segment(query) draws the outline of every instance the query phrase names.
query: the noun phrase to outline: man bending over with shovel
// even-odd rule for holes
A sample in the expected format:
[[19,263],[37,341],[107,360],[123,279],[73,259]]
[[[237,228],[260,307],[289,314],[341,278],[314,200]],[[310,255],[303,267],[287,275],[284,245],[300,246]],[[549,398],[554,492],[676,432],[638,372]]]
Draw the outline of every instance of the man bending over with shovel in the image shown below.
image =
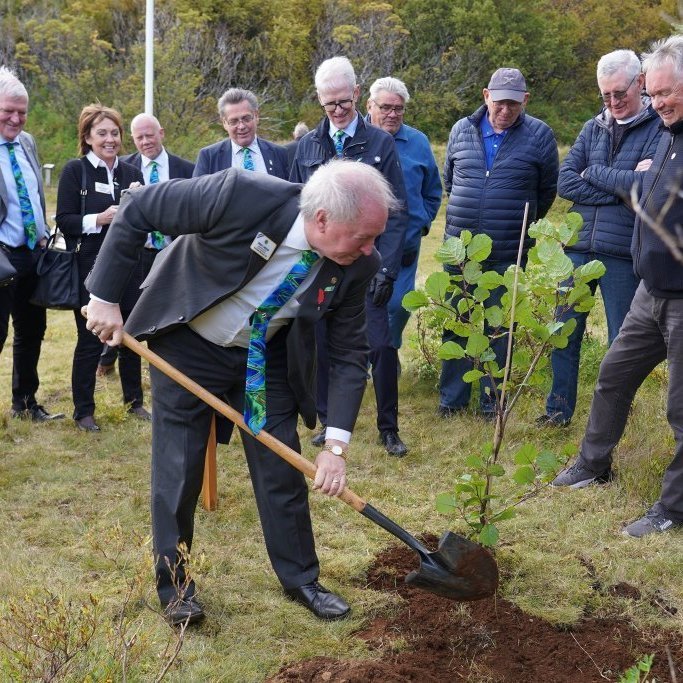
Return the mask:
[[[324,316],[328,321],[331,368],[327,441],[315,461],[317,469],[313,487],[326,495],[339,496],[346,485],[345,463],[348,447],[366,383],[367,355],[364,302],[366,287],[381,263],[373,244],[397,203],[384,177],[369,165],[335,160],[317,172],[304,187],[269,176],[232,169],[206,176],[141,187],[126,193],[86,285],[91,293],[86,326],[104,342],[121,343],[122,321],[117,303],[149,233],[159,229],[176,238],[158,257],[125,328],[173,366],[242,413],[254,435],[263,429],[300,453],[296,426],[299,413],[309,428],[315,427],[315,323]],[[192,548],[195,507],[202,487],[204,457],[213,409],[152,366],[152,519],[158,595],[171,623],[195,622],[205,616],[193,581],[187,576],[180,547]],[[288,597],[303,604],[321,619],[340,619],[349,613],[348,603],[319,584],[319,563],[316,555],[304,476],[245,431],[242,438],[270,561]]]

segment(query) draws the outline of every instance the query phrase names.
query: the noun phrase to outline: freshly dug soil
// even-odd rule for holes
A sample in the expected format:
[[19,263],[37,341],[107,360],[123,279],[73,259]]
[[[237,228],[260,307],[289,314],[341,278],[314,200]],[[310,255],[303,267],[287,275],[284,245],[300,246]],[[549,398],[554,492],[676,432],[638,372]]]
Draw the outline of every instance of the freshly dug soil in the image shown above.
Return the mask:
[[[360,661],[320,657],[284,666],[269,683],[403,683],[407,682],[424,683],[467,681],[475,683],[585,683],[615,681],[644,654],[655,654],[654,665],[648,680],[654,676],[659,683],[676,681],[683,683],[683,636],[677,634],[641,633],[624,620],[589,618],[569,628],[561,629],[541,619],[526,614],[512,603],[498,597],[471,603],[457,603],[405,585],[402,578],[419,564],[417,556],[405,546],[393,546],[379,556],[368,574],[368,583],[373,589],[396,592],[404,599],[403,606],[395,616],[375,618],[358,636],[364,639],[375,652],[376,659]],[[639,591],[632,586],[623,583],[607,588],[610,594],[627,598],[639,597]],[[425,539],[428,547],[436,547],[437,539]]]

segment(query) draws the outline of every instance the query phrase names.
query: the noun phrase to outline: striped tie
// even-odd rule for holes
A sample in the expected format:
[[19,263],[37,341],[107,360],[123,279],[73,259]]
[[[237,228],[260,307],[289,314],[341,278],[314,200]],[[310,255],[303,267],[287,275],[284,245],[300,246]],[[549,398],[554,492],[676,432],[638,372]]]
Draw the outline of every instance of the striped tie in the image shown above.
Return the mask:
[[263,302],[252,315],[252,327],[247,358],[244,419],[254,434],[258,434],[266,422],[266,333],[268,325],[273,316],[287,303],[309,273],[318,256],[315,252],[308,250],[302,252],[300,260],[295,264],[282,282]]
[[[161,232],[154,230],[151,234],[152,247],[159,250],[165,246],[165,236]],[[155,184],[159,183],[159,175],[157,162],[153,161],[150,164],[151,169],[149,179],[149,184]]]
[[343,130],[339,130],[334,134],[335,142],[335,150],[337,158],[343,158],[343,150],[345,133]]
[[9,155],[11,167],[15,180],[20,207],[26,243],[29,249],[34,249],[37,241],[37,229],[36,222],[28,190],[18,161],[16,155],[14,147],[17,143],[11,142],[2,143],[7,147]]

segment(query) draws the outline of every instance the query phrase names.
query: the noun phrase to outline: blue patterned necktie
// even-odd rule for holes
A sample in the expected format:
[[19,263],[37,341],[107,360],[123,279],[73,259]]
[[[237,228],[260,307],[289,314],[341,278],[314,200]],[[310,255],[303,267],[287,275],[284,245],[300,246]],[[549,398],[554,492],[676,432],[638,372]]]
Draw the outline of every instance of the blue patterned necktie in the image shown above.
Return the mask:
[[258,434],[266,423],[266,384],[265,379],[266,367],[266,333],[270,320],[290,299],[309,273],[318,256],[314,251],[305,250],[281,283],[262,303],[253,314],[252,325],[247,358],[244,419],[254,434]]
[[[152,247],[159,250],[165,246],[165,237],[161,232],[154,230],[151,234]],[[159,183],[159,175],[157,162],[153,161],[150,164],[151,169],[149,177],[149,184],[155,184]]]
[[10,162],[16,185],[18,197],[20,205],[22,220],[26,242],[29,249],[34,249],[37,241],[37,227],[32,205],[28,191],[14,148],[15,142],[5,142],[4,144],[8,150]]
[[251,154],[251,150],[247,147],[243,147],[243,167],[245,170],[254,171],[255,169],[253,160]]
[[342,130],[338,130],[334,135],[335,140],[334,145],[335,143],[335,148],[336,156],[340,159],[343,155],[343,151],[345,132]]

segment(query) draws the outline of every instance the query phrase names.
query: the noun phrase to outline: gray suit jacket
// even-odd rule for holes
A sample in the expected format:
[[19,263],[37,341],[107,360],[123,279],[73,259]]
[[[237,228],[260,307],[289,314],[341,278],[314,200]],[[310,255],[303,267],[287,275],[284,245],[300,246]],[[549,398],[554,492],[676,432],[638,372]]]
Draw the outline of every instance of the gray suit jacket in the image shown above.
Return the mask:
[[[195,177],[221,171],[231,167],[232,161],[232,146],[229,138],[200,149],[193,174]],[[263,156],[268,174],[287,180],[289,176],[289,167],[287,153],[284,147],[270,142],[258,136],[258,146]]]
[[[149,339],[186,323],[245,286],[266,262],[250,248],[256,234],[262,232],[278,246],[288,233],[298,213],[298,201],[301,187],[265,174],[229,169],[221,172],[187,180],[174,180],[125,192],[115,219],[110,227],[94,267],[86,282],[89,292],[106,301],[119,301],[130,273],[149,232],[163,225],[164,233],[178,238],[159,254],[143,287],[142,295],[126,323],[129,332],[141,339]],[[380,255],[376,251],[369,257],[361,257],[350,266],[342,266],[324,258],[313,284],[300,296],[300,307],[287,335],[288,381],[297,399],[299,411],[309,428],[315,427],[315,325],[322,317],[327,320],[331,371],[328,404],[329,422],[342,429],[353,430],[366,382],[368,348],[365,329],[365,290],[380,265]]]
[[[42,180],[41,168],[39,163],[35,141],[31,135],[25,132],[21,132],[17,137],[16,142],[19,142],[25,152],[38,181],[39,193],[44,218],[46,214],[46,206]],[[6,181],[0,173],[0,224],[5,220],[7,213],[8,195]]]

